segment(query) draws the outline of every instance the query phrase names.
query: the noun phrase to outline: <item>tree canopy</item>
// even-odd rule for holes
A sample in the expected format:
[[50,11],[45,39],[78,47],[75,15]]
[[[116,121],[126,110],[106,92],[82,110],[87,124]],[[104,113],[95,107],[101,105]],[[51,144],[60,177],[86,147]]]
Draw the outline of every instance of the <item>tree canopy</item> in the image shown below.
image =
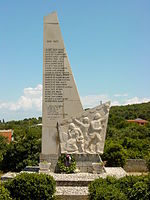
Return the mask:
[[[148,157],[149,156],[148,152],[150,152],[150,103],[137,104],[133,105],[121,106],[115,106],[111,107],[109,117],[105,144],[104,153],[101,158],[107,160],[108,165],[115,165],[122,166],[125,162],[125,158],[142,158],[150,160]],[[41,151],[41,136],[42,128],[37,124],[41,124],[43,118],[39,117],[38,119],[32,118],[16,121],[12,121],[0,123],[0,129],[13,129],[14,133],[13,134],[14,140],[8,145],[4,137],[0,136],[0,170],[5,171],[19,171],[23,169],[27,165],[34,165],[38,164],[39,160],[39,155]],[[141,126],[137,124],[127,122],[128,119],[142,118],[148,121],[148,122],[145,126]],[[115,151],[111,152],[115,148],[121,150],[117,150],[118,154]],[[112,157],[115,161],[115,163],[112,163]]]

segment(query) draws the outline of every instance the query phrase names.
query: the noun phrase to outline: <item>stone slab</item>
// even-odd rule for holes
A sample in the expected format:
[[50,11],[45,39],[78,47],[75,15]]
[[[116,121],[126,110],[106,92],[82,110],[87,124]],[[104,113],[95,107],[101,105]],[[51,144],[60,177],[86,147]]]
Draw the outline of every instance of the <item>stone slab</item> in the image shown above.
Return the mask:
[[58,186],[56,189],[56,196],[60,198],[58,199],[65,200],[87,200],[88,198],[88,187],[77,187],[79,186],[74,187],[68,186],[69,187],[65,186],[67,187],[63,186],[65,187]]
[[[85,154],[91,155],[92,154],[102,154],[104,150],[104,146],[106,134],[106,131],[108,119],[110,104],[110,102],[107,102],[94,108],[83,111],[75,115],[71,118],[66,118],[60,123],[58,123],[59,136],[60,142],[60,150],[62,154]],[[92,162],[96,162],[96,159],[95,161]]]
[[50,171],[54,172],[58,172],[57,164],[58,160],[58,155],[56,154],[40,154],[40,162],[48,161],[46,162],[51,163],[50,170]]
[[7,172],[7,173],[1,176],[1,180],[4,181],[5,181],[15,178],[18,173],[12,172]]
[[49,15],[44,17],[43,40],[43,89],[42,112],[42,155],[53,154],[59,155],[59,147],[57,127],[57,122],[67,117],[71,117],[83,110],[76,86],[71,69],[66,51],[61,33],[56,11]]
[[105,167],[105,172],[107,176],[113,176],[117,178],[121,178],[125,176],[127,176],[127,174],[125,170],[121,167]]
[[130,172],[148,172],[147,163],[146,165],[146,160],[142,159],[127,159],[126,163],[124,167],[125,171]]
[[23,171],[26,172],[39,172],[39,166],[26,166]]
[[123,168],[119,167],[105,167],[105,171],[107,172],[100,174],[84,173],[78,173],[68,174],[64,174],[54,173],[50,172],[49,175],[53,176],[56,181],[72,181],[70,182],[77,181],[92,181],[100,177],[102,178],[106,178],[108,176],[113,176],[117,178],[121,178],[127,175],[127,174]]

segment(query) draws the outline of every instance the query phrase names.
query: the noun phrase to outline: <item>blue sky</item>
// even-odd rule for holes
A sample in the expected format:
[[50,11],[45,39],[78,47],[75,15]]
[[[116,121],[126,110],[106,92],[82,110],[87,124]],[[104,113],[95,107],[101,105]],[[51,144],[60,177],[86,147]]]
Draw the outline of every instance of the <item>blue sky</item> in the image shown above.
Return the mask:
[[57,11],[65,45],[82,102],[85,107],[91,107],[97,105],[100,100],[106,101],[111,99],[112,105],[120,105],[150,101],[150,77],[150,0],[105,0],[21,0],[0,0],[0,119],[10,120],[15,119],[22,119],[28,117],[37,117],[41,115],[42,68],[43,58],[43,16],[55,11]]

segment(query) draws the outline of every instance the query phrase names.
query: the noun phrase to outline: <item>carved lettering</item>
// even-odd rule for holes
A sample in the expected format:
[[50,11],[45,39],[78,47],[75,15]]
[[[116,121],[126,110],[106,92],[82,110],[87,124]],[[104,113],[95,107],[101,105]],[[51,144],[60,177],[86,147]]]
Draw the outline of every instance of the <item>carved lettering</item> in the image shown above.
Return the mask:
[[[44,76],[45,84],[44,99],[45,103],[63,103],[64,99],[63,98],[63,89],[66,88],[70,88],[69,84],[67,83],[70,81],[70,77],[69,72],[66,72],[64,66],[64,57],[66,57],[66,54],[64,53],[64,49],[48,48],[45,49],[44,57],[45,67]],[[50,115],[57,115],[58,113],[47,111],[49,119]]]

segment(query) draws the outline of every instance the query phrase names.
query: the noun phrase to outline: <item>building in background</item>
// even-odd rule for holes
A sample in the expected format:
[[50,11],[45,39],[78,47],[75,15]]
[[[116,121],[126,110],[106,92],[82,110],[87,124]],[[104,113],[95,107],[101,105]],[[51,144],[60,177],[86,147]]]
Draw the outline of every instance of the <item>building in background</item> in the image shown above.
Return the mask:
[[13,140],[13,130],[11,129],[7,130],[0,130],[0,136],[3,136],[7,138],[9,143]]
[[136,123],[140,125],[146,125],[144,124],[148,123],[148,121],[140,118],[136,118],[138,119],[130,120],[126,120],[130,123]]

